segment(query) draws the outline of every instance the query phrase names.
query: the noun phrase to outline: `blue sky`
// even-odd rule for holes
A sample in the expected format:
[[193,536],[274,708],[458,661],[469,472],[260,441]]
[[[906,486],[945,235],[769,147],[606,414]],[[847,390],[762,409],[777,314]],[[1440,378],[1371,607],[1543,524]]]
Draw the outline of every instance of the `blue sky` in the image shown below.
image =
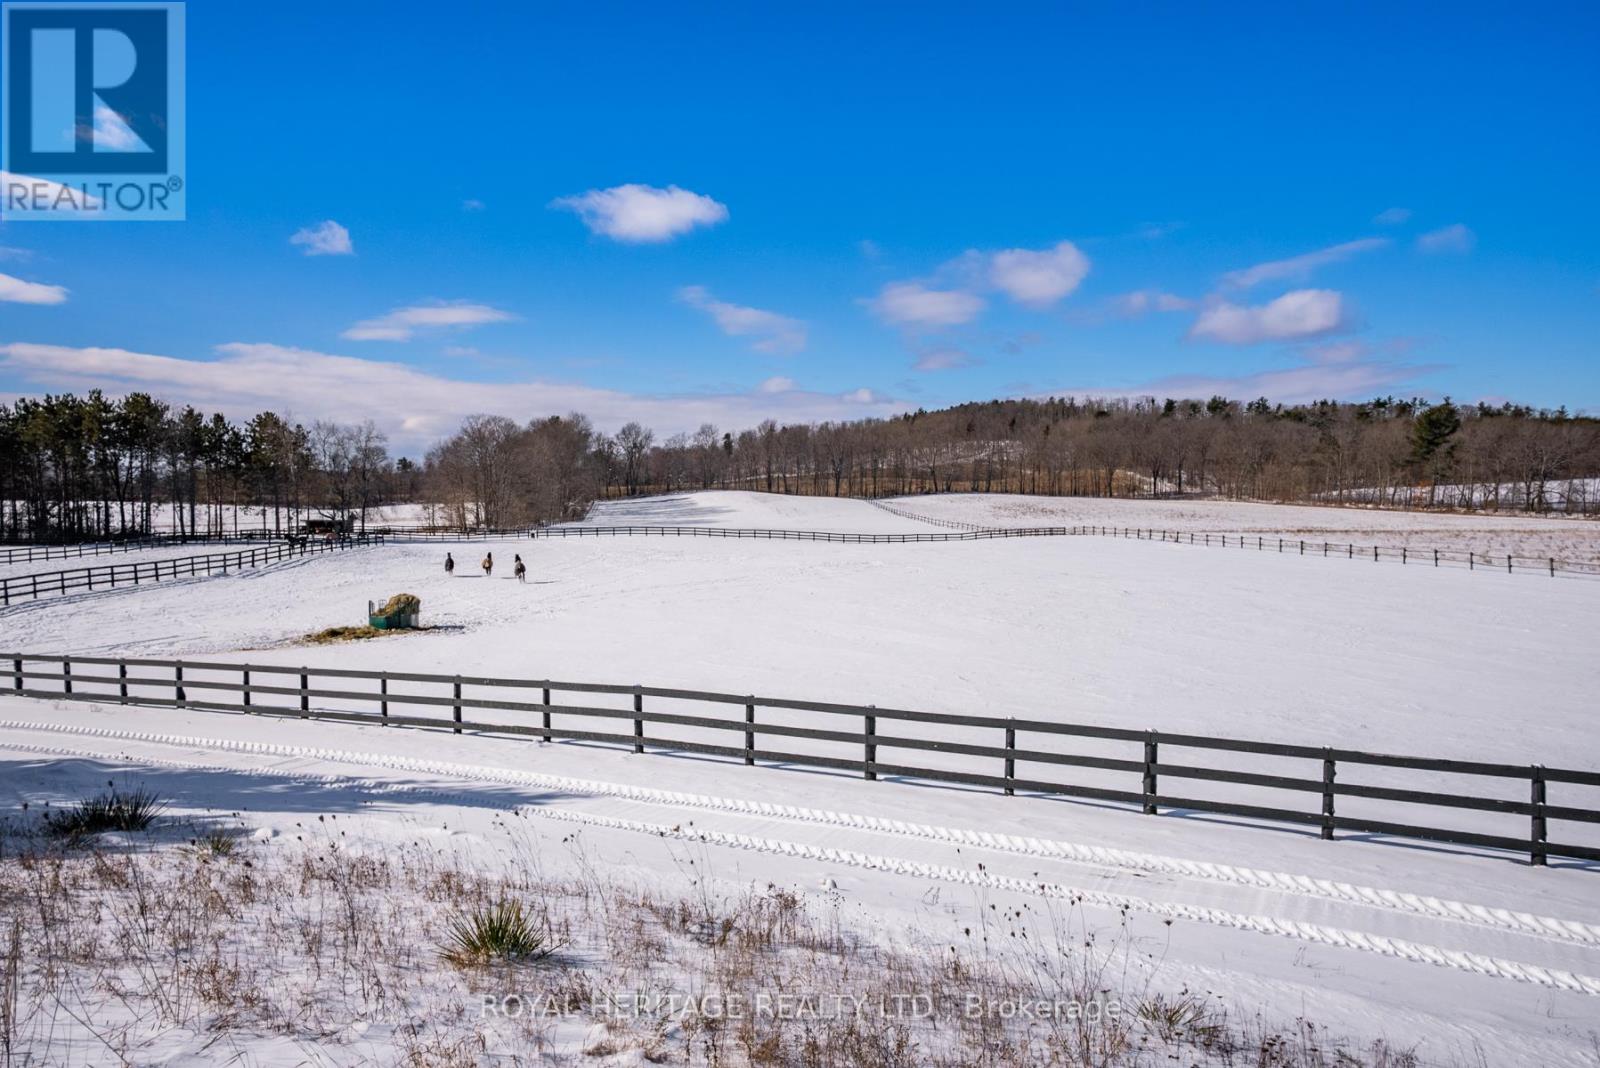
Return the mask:
[[885,413],[997,396],[1071,393],[1359,398],[1390,392],[1600,409],[1600,136],[1600,10],[1591,5],[1258,7],[999,5],[608,6],[199,3],[187,5],[188,220],[182,223],[0,223],[0,396],[100,385],[115,393],[134,388],[239,414],[270,406],[306,418],[376,418],[401,451],[416,452],[470,411],[524,418],[579,408],[608,430],[635,416],[661,432]]

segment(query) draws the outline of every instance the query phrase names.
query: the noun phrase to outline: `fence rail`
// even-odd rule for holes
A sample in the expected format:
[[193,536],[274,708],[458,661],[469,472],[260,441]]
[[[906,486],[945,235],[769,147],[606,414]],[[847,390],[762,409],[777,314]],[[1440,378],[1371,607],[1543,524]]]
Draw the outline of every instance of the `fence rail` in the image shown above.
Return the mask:
[[[1600,824],[1600,809],[1549,802],[1550,784],[1600,788],[1600,771],[1434,758],[1026,719],[929,712],[647,686],[160,659],[0,653],[0,684],[13,696],[293,717],[620,745],[642,754],[648,749],[859,772],[868,780],[886,776],[1125,804],[1151,815],[1170,808],[1316,826],[1325,840],[1340,830],[1524,852],[1536,866],[1553,856],[1600,862],[1600,847],[1550,839],[1550,823]],[[1342,798],[1525,818],[1526,834],[1492,834],[1469,828],[1425,825],[1384,811],[1381,818],[1338,811]],[[1344,781],[1342,772],[1366,767],[1523,784],[1527,801],[1470,792]],[[1223,783],[1307,797],[1307,808],[1268,805],[1163,792],[1167,780]],[[1216,753],[1308,762],[1298,775],[1217,765]],[[1040,776],[1070,768],[1126,776],[1138,785],[1107,787]],[[916,766],[911,756],[880,759],[887,750],[963,757],[960,768]],[[1106,756],[1082,751],[1086,741],[1128,746],[1126,755]],[[710,733],[715,740],[666,736],[661,731],[673,727]],[[627,699],[623,708],[594,703],[605,696]],[[822,751],[796,752],[796,743],[823,743]],[[782,722],[783,713],[807,713],[805,723]],[[992,761],[992,771],[970,770],[972,761]],[[1212,755],[1212,763],[1198,763],[1186,752]],[[835,718],[831,726],[811,725],[817,716]],[[1060,739],[1079,739],[1077,747],[1059,745]]]
[[254,543],[283,536],[264,529],[257,531],[242,531],[225,534],[143,535],[109,541],[78,543],[66,545],[40,545],[0,546],[0,564],[107,555],[140,551],[172,545],[197,543],[218,544],[237,544]]
[[1073,528],[1074,533],[1225,548],[1385,562],[1437,567],[1441,566],[1525,574],[1600,575],[1600,562],[1566,561],[1551,557],[1536,557],[1462,550],[1398,546],[1358,545],[1354,543],[1247,533],[1224,534],[1139,528],[1081,526]]
[[0,579],[0,606],[9,605],[14,601],[70,593],[157,582],[166,579],[206,576],[260,566],[282,560],[383,542],[381,537],[365,536],[332,541],[298,541],[273,544],[250,549],[149,561],[139,561],[23,575]]
[[469,534],[437,532],[383,532],[382,537],[389,542],[481,540],[495,538],[519,538],[523,539],[625,536],[662,536],[803,541],[855,544],[897,544],[984,540],[1023,537],[1071,536],[1088,532],[1076,527],[998,528],[951,533],[867,534],[800,530],[643,525],[620,526],[580,526],[535,527],[524,531],[480,531]]
[[975,531],[990,529],[984,525],[957,520],[926,516],[885,502],[881,500],[868,498],[868,503],[876,508],[893,515],[936,526],[952,529]]

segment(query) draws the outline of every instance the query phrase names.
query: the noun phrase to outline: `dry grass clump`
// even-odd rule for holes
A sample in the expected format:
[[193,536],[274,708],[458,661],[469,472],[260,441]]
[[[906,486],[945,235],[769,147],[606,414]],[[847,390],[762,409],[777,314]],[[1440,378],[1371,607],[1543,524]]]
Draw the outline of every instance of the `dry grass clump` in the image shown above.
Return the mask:
[[555,950],[546,933],[546,925],[515,899],[498,901],[451,918],[449,925],[449,937],[442,953],[444,959],[459,968],[483,967],[496,964],[533,963],[549,957]]
[[146,831],[167,805],[154,794],[141,787],[125,792],[110,784],[107,792],[85,800],[66,810],[46,813],[42,822],[47,833],[58,838],[81,840],[98,833]]

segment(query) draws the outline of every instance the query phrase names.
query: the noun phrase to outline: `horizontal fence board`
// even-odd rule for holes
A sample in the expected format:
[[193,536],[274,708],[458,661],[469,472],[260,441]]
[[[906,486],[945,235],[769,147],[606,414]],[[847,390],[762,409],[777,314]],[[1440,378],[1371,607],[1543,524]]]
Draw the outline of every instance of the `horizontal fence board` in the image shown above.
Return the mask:
[[1359,832],[1382,834],[1398,837],[1411,838],[1519,851],[1529,849],[1529,839],[1500,836],[1455,830],[1447,830],[1431,827],[1358,818],[1336,817],[1334,823],[1336,827]]

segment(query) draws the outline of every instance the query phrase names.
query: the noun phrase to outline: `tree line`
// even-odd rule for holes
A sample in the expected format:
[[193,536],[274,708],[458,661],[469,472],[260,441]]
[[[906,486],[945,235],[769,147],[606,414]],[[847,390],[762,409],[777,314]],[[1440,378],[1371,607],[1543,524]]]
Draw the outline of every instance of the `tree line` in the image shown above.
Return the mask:
[[934,492],[987,492],[1115,497],[1221,496],[1225,498],[1341,504],[1587,513],[1600,511],[1600,420],[1559,410],[1383,397],[1360,403],[1327,401],[1290,405],[1212,397],[1207,400],[1142,398],[993,400],[881,419],[782,426],[771,420],[734,435],[708,425],[657,443],[651,431],[631,423],[606,444],[602,462],[607,496],[719,487],[786,493],[878,497]]
[[421,504],[423,522],[450,527],[513,527],[578,518],[599,498],[717,488],[815,495],[876,497],[935,492],[993,492],[1114,497],[1218,496],[1235,499],[1469,509],[1600,513],[1600,420],[1559,410],[1383,397],[1360,403],[1325,401],[1288,406],[1261,399],[1052,398],[977,402],[890,418],[781,425],[772,420],[734,433],[708,425],[662,439],[637,422],[605,435],[580,413],[521,422],[497,415],[475,415],[427,451],[421,463],[389,455],[385,433],[373,423],[300,422],[268,410],[241,423],[134,392],[114,401],[97,390],[0,404],[0,539],[13,540],[90,539],[167,532],[190,534],[264,527],[276,534],[299,532],[308,518],[327,518],[365,529],[375,507],[404,502]]
[[316,421],[308,427],[273,412],[261,412],[242,424],[187,406],[178,407],[139,392],[112,401],[95,389],[83,397],[67,394],[21,399],[0,407],[0,539],[12,541],[86,540],[170,533],[189,536],[264,527],[278,534],[294,532],[310,516],[361,524],[368,510],[386,500],[416,494],[421,476],[410,460],[389,458],[384,434],[371,422],[347,425]]

